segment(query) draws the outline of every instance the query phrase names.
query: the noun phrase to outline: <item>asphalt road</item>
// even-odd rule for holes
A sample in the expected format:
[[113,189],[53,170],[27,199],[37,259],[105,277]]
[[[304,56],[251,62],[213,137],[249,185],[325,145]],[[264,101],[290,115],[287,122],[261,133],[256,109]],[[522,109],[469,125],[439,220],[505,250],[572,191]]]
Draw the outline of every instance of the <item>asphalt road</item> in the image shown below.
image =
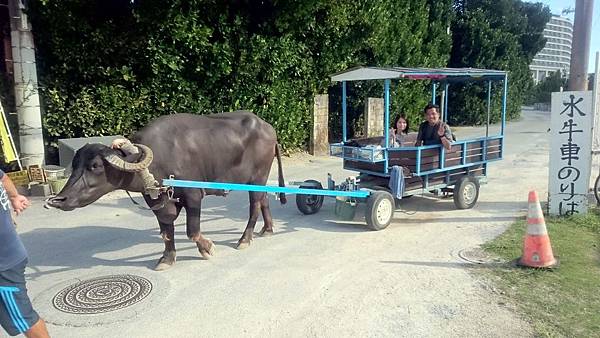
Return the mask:
[[[245,226],[248,213],[247,193],[233,192],[227,198],[211,197],[204,200],[201,226],[204,234],[216,243],[216,255],[210,260],[202,260],[194,244],[185,237],[184,216],[180,216],[176,226],[177,263],[169,271],[157,272],[151,270],[164,249],[152,213],[134,207],[122,192],[113,193],[85,208],[70,212],[43,209],[41,199],[33,199],[33,206],[18,218],[18,230],[30,254],[30,265],[27,271],[29,290],[36,308],[49,323],[50,333],[55,337],[315,337],[365,336],[374,337],[480,336],[501,337],[531,336],[530,326],[516,314],[512,306],[499,301],[492,286],[476,277],[470,265],[459,257],[460,250],[473,248],[501,233],[515,218],[525,214],[528,190],[536,189],[542,198],[546,196],[547,180],[549,112],[524,111],[522,120],[507,125],[505,159],[490,165],[488,184],[482,186],[478,204],[473,210],[455,210],[452,200],[417,196],[403,202],[389,227],[381,232],[367,231],[360,207],[354,222],[336,221],[333,199],[326,199],[323,209],[317,215],[305,216],[297,210],[292,196],[285,207],[271,197],[271,207],[275,221],[275,236],[256,239],[249,248],[239,251],[234,248]],[[150,294],[143,300],[127,308],[101,315],[69,314],[57,310],[52,303],[56,292],[80,280],[119,274],[130,274],[144,277],[153,284]],[[328,171],[341,180],[352,173],[342,171],[339,159],[304,155],[284,159],[285,180],[319,179],[324,182]],[[456,130],[459,139],[482,131],[475,128],[462,128]],[[263,226],[260,219],[256,230]]]

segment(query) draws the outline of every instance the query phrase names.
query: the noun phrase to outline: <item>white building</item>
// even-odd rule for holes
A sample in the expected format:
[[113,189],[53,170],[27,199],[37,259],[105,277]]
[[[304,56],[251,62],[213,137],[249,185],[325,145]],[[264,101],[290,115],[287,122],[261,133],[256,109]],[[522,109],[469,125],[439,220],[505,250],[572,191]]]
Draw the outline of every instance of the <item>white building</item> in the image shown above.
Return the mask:
[[562,71],[564,76],[568,76],[569,68],[570,67],[573,25],[570,19],[561,16],[553,15],[551,19],[547,24],[544,30],[544,36],[547,41],[545,46],[534,58],[532,63],[529,67],[535,82],[537,83],[554,72],[559,70]]

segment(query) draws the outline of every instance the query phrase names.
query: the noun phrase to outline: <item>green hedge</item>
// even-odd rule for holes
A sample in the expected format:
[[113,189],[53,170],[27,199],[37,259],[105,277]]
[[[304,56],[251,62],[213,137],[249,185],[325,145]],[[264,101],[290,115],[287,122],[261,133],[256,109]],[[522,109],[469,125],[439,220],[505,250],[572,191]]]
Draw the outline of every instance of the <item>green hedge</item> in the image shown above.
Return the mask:
[[[137,0],[132,2],[119,0],[31,0],[28,9],[33,26],[37,49],[45,130],[51,145],[57,138],[117,134],[128,135],[157,116],[179,112],[204,114],[241,109],[252,110],[276,127],[281,144],[287,149],[304,148],[307,144],[312,117],[312,101],[315,94],[330,92],[332,109],[339,103],[339,88],[330,84],[328,75],[357,65],[442,67],[451,62],[453,35],[446,32],[449,26],[457,27],[455,16],[456,0],[309,0],[245,0],[233,1],[211,0]],[[403,110],[415,124],[421,117],[421,108],[428,100],[429,90],[424,84],[403,83],[394,87],[393,116]],[[366,96],[381,96],[383,88],[381,82],[352,86],[355,97],[350,106],[351,122],[358,127],[361,122],[357,117]],[[332,135],[339,135],[338,110],[331,112]],[[462,66],[480,63],[460,59]],[[498,62],[489,62],[484,66],[499,66]],[[517,88],[512,94],[518,96]]]

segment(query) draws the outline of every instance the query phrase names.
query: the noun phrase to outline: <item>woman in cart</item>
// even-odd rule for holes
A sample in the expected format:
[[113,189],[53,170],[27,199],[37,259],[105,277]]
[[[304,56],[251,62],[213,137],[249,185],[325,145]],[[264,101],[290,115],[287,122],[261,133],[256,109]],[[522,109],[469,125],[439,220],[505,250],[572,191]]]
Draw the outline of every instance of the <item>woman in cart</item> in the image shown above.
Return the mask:
[[[389,145],[391,147],[401,147],[406,140],[409,130],[409,125],[408,120],[405,115],[400,114],[396,118],[392,126],[389,131],[390,138]],[[384,141],[381,142],[384,144]]]

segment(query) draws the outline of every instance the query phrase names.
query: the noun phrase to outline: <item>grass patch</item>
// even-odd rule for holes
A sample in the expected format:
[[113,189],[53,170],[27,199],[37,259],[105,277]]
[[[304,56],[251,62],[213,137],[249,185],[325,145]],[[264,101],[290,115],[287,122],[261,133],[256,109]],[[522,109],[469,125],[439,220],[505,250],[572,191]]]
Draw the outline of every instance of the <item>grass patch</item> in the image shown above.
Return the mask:
[[[502,268],[483,270],[505,294],[528,318],[532,324],[536,334],[541,336],[600,337],[600,217],[596,211],[586,216],[566,218],[547,218],[546,222],[554,254],[560,258],[560,266],[553,270],[543,270],[512,268]],[[512,225],[504,234],[483,246],[486,251],[509,261],[521,256],[526,225],[524,220]]]

